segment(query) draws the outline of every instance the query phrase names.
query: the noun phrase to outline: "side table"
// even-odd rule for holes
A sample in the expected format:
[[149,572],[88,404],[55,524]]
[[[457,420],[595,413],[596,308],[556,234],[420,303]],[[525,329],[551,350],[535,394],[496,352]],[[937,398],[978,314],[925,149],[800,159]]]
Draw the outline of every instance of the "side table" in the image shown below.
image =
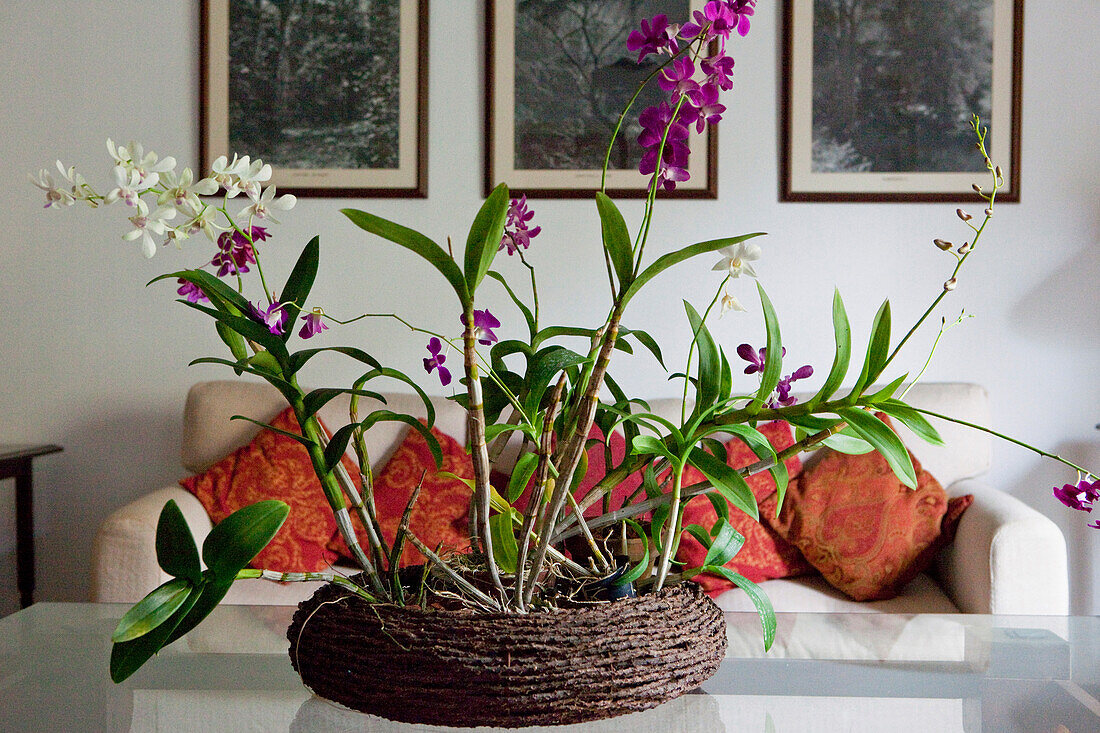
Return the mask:
[[25,608],[33,603],[33,594],[35,583],[34,552],[33,499],[32,458],[62,451],[62,447],[50,444],[26,445],[0,444],[0,479],[15,478],[17,553],[17,584],[20,596],[21,607]]

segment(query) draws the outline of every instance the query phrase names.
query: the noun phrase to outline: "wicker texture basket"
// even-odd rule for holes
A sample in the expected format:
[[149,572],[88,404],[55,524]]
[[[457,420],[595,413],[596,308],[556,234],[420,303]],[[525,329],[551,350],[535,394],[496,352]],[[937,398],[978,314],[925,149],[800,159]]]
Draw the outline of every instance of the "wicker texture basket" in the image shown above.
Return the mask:
[[371,605],[332,586],[325,586],[300,605],[288,631],[291,661],[307,686],[320,696],[357,710],[400,721],[438,725],[514,727],[571,723],[600,719],[650,708],[698,687],[716,672],[727,648],[723,613],[694,583],[686,583],[655,594],[537,614],[483,614]]

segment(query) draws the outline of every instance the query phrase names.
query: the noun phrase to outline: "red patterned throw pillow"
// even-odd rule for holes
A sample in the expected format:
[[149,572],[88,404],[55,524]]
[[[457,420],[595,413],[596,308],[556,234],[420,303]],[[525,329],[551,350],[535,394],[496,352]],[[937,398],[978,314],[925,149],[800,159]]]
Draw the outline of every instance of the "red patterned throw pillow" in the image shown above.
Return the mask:
[[891,599],[930,563],[936,551],[952,539],[957,521],[973,497],[962,497],[949,503],[942,486],[912,458],[918,479],[916,489],[910,489],[898,480],[882,455],[876,451],[860,455],[848,455],[824,448],[789,487],[782,510],[776,519],[774,498],[761,505],[761,516],[780,535],[799,548],[810,563],[819,570],[829,583],[856,601]]
[[[327,569],[336,559],[336,553],[327,547],[337,535],[336,525],[305,448],[289,437],[264,429],[247,445],[238,449],[201,474],[180,481],[181,486],[197,497],[215,524],[242,507],[267,499],[278,499],[290,505],[290,515],[270,544],[253,559],[251,567],[282,571],[318,571]],[[299,426],[292,410],[287,408],[270,422],[273,427],[300,435]],[[357,480],[358,472],[350,460],[345,459],[345,465]]]
[[[738,554],[725,566],[754,582],[806,574],[814,571],[797,548],[765,524],[763,502],[772,497],[771,510],[774,514],[776,488],[771,472],[765,471],[748,477],[747,481],[761,509],[761,521],[756,521],[737,508],[730,507],[730,524],[745,537],[745,542]],[[718,518],[714,508],[707,496],[697,496],[690,500],[685,508],[683,525],[697,524],[709,529]],[[778,452],[794,443],[790,427],[786,422],[777,421],[763,425],[759,429]],[[676,558],[690,567],[698,567],[706,556],[706,550],[695,538],[684,534]],[[727,461],[731,467],[740,468],[755,462],[759,459],[741,440],[734,438],[726,443]],[[712,596],[733,588],[733,584],[722,577],[702,573],[694,578]],[[801,462],[797,455],[785,461],[789,476],[797,477],[801,469]],[[704,480],[696,469],[689,467],[685,472],[684,485]]]
[[[418,431],[410,428],[400,445],[383,468],[375,473],[374,490],[378,518],[387,546],[392,546],[402,516],[415,486],[423,479],[423,486],[410,518],[410,531],[426,545],[434,550],[463,552],[469,549],[468,516],[472,491],[463,481],[439,474],[444,471],[469,480],[474,479],[472,461],[461,444],[432,427],[431,432],[439,442],[443,455],[442,469],[437,468],[426,441]],[[399,562],[402,567],[424,562],[424,556],[407,542]],[[350,551],[338,534],[329,545],[330,549],[345,557],[350,557]],[[367,548],[366,535],[357,517],[353,519],[361,545]]]

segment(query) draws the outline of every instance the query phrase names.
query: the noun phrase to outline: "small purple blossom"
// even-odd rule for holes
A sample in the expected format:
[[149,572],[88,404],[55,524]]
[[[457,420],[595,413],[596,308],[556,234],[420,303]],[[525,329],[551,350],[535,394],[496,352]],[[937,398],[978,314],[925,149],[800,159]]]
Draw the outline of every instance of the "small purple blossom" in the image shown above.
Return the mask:
[[807,378],[813,375],[813,368],[809,365],[804,365],[791,374],[780,379],[776,387],[776,397],[767,404],[768,407],[773,408],[777,406],[790,406],[796,403],[797,399],[790,394],[792,383],[798,380]]
[[442,353],[442,344],[439,338],[433,336],[427,344],[427,348],[432,356],[423,359],[424,367],[425,371],[430,374],[433,370],[437,370],[442,386],[447,386],[451,381],[452,377],[449,370],[443,365],[447,358]]
[[[741,358],[749,362],[749,365],[744,369],[744,373],[749,375],[759,372],[763,372],[767,355],[767,347],[756,350],[749,343],[743,343],[737,347],[736,352]],[[783,347],[781,356],[785,356],[787,348]]]
[[249,303],[252,318],[266,326],[271,333],[282,336],[285,332],[289,315],[285,308],[286,305],[275,301],[265,309],[260,305]]
[[[638,138],[639,145],[646,149],[639,164],[639,172],[647,176],[657,172],[657,183],[667,190],[673,190],[677,182],[686,181],[691,177],[687,170],[690,154],[686,141],[689,135],[689,130],[679,117],[673,121],[673,108],[667,103],[663,102],[643,111],[638,120],[643,128]],[[660,157],[660,169],[658,172],[658,157]],[[664,137],[664,149],[660,147]],[[684,110],[687,105],[682,105],[680,109]]]
[[1079,511],[1092,512],[1093,503],[1100,499],[1100,479],[1091,483],[1086,478],[1075,484],[1066,484],[1061,487],[1054,487],[1053,494],[1058,500],[1068,507]]
[[722,90],[733,89],[732,74],[735,63],[733,59],[722,52],[712,57],[704,59],[700,62],[700,68],[707,78],[707,82],[715,84]]
[[538,235],[542,226],[528,227],[528,222],[534,217],[534,212],[528,209],[526,196],[522,195],[519,199],[512,199],[507,214],[505,229],[498,250],[505,249],[510,256],[530,246],[530,239]]
[[[250,269],[248,265],[256,263],[252,242],[241,232],[234,230],[222,233],[218,238],[219,252],[213,257],[211,264],[218,268],[217,277],[247,273]],[[270,237],[265,227],[254,226],[248,231],[253,241],[264,241]]]
[[650,19],[641,21],[641,30],[632,31],[627,40],[627,48],[632,51],[639,51],[638,64],[650,53],[656,54],[667,52],[674,55],[678,50],[676,39],[679,28],[668,23],[667,15],[659,14]]
[[716,85],[708,83],[703,85],[693,97],[689,97],[689,101],[692,105],[694,113],[697,133],[702,133],[707,124],[717,124],[721,119],[721,114],[725,111],[726,107],[718,102],[719,89]]
[[693,80],[695,69],[692,59],[685,55],[677,58],[659,74],[657,81],[660,88],[671,93],[672,100],[676,102],[682,95],[692,98],[699,92],[699,84]]
[[734,27],[738,22],[738,18],[731,10],[728,4],[722,0],[713,0],[704,7],[703,11],[695,11],[693,15],[694,20],[683,25],[680,31],[680,36],[688,41],[703,35],[705,43],[715,39],[725,41]]
[[209,299],[201,289],[195,284],[181,278],[176,281],[181,284],[176,293],[185,298],[188,302],[195,303],[209,302]]
[[329,328],[323,321],[324,312],[320,308],[316,308],[308,314],[302,316],[301,320],[305,322],[299,332],[299,336],[303,339],[307,339],[319,334],[323,331]]
[[749,18],[754,14],[755,5],[757,0],[726,0],[728,6],[731,14],[735,17],[735,28],[740,36],[745,37],[748,33],[750,29],[750,22]]
[[[501,324],[497,318],[491,314],[488,309],[474,311],[474,338],[483,345],[490,345],[496,342],[498,338],[492,330],[501,326]],[[464,313],[460,317],[461,323],[466,326],[466,318]]]

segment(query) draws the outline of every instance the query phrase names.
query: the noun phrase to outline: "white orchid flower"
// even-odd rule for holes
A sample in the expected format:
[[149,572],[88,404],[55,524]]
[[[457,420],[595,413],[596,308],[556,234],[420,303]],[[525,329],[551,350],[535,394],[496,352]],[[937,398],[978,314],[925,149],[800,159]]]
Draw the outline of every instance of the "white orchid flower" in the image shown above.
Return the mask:
[[254,202],[258,200],[261,194],[261,185],[270,179],[272,174],[272,169],[270,165],[264,163],[259,159],[257,159],[249,165],[247,170],[243,172],[239,175],[239,186]]
[[242,190],[239,184],[239,177],[249,169],[249,155],[241,158],[234,154],[233,160],[229,161],[226,155],[220,156],[215,159],[212,168],[213,173],[211,177],[216,183],[224,188],[228,198],[233,198]]
[[177,212],[174,207],[158,207],[151,215],[148,211],[148,206],[139,198],[137,202],[138,213],[133,216],[129,217],[134,229],[124,234],[122,238],[127,241],[141,240],[142,250],[143,255],[147,258],[153,257],[156,252],[156,245],[152,235],[164,235],[167,228],[165,222],[175,217]]
[[259,198],[253,200],[252,204],[241,210],[241,217],[254,217],[262,219],[268,219],[276,224],[281,223],[270,214],[269,209],[286,211],[292,209],[296,202],[296,197],[288,194],[275,198],[276,186],[272,185],[263,191]]
[[33,184],[46,192],[46,203],[44,208],[53,208],[63,206],[69,206],[73,204],[74,200],[73,196],[58,187],[55,183],[51,175],[43,168],[39,173],[37,179],[31,175],[30,179]]
[[176,165],[175,159],[170,156],[160,160],[155,152],[144,153],[143,147],[140,143],[130,142],[128,146],[115,146],[112,140],[108,138],[107,143],[108,151],[118,166],[127,171],[136,172],[141,182],[147,183],[146,189],[156,184],[160,174],[174,169]]
[[726,292],[721,299],[721,309],[719,317],[724,316],[728,311],[746,312],[746,308],[733,296]]
[[217,210],[211,207],[205,207],[188,222],[184,226],[188,235],[193,235],[200,231],[204,233],[211,242],[217,241],[218,234],[226,229],[216,224]]
[[730,277],[736,278],[743,274],[753,277],[758,277],[750,263],[761,258],[761,248],[757,244],[750,242],[740,242],[717,251],[724,257],[711,269],[715,271],[728,271]]
[[117,166],[112,170],[117,185],[115,189],[108,192],[104,199],[104,203],[109,204],[121,199],[129,206],[134,207],[141,201],[140,196],[151,184],[147,179],[143,180],[140,173],[135,170],[128,170],[122,166]]
[[184,168],[182,174],[177,178],[173,170],[163,174],[162,179],[164,190],[158,197],[158,205],[172,205],[185,215],[192,215],[203,207],[198,195],[212,195],[218,191],[218,183],[211,178],[205,178],[195,183],[193,173],[190,168]]

